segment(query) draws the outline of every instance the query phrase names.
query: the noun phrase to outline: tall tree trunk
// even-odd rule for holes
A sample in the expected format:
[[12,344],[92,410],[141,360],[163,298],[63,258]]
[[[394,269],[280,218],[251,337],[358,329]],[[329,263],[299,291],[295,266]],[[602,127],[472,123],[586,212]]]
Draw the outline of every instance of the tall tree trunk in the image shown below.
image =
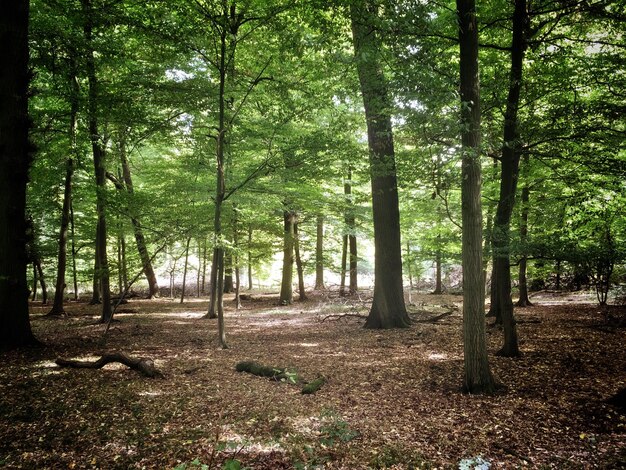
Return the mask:
[[187,275],[188,267],[189,247],[190,245],[191,237],[188,237],[187,239],[185,251],[185,258],[183,272],[183,276],[181,296],[180,303],[182,304],[184,301],[184,299],[186,291]]
[[525,178],[524,185],[521,192],[521,206],[520,229],[520,240],[523,253],[519,265],[519,298],[517,304],[520,307],[528,307],[533,306],[529,299],[527,280],[527,255],[528,227],[529,202],[530,190],[529,185],[527,180],[528,176],[528,171],[529,159],[528,155],[524,155],[523,161],[524,165],[523,169]]
[[357,242],[355,232],[355,221],[353,216],[350,220],[351,226],[351,232],[348,236],[349,252],[349,294],[352,295],[356,294],[358,289],[357,276],[358,276],[357,269],[358,258],[357,251]]
[[303,265],[300,253],[299,241],[298,226],[297,221],[294,225],[294,250],[296,265],[298,280],[298,284],[299,300],[302,301],[306,300],[306,294],[304,280],[303,269]]
[[79,300],[78,291],[77,272],[76,261],[77,253],[75,239],[76,241],[75,234],[74,216],[73,205],[71,198],[70,201],[70,214],[71,240],[72,262],[72,272],[74,292],[74,300],[77,301]]
[[438,295],[443,294],[442,281],[442,258],[440,242],[440,234],[437,237],[437,245],[435,257],[436,272],[435,287],[433,294]]
[[64,193],[58,244],[57,274],[55,288],[55,293],[53,305],[48,315],[65,315],[63,304],[66,287],[67,252],[67,244],[70,220],[70,211],[72,195],[72,179],[74,171],[74,156],[76,156],[77,150],[76,125],[77,125],[79,90],[77,78],[77,71],[76,58],[72,57],[70,67],[70,121],[69,130],[70,150],[71,154],[66,160],[66,168],[64,186]]
[[206,276],[207,254],[207,241],[205,236],[202,241],[202,250],[201,259],[202,263],[201,284],[201,293],[203,296],[206,292]]
[[88,126],[92,148],[97,194],[96,212],[98,217],[96,243],[97,243],[98,273],[102,297],[102,310],[100,322],[109,323],[113,314],[111,307],[110,296],[109,269],[107,255],[106,197],[105,154],[98,126],[98,84],[92,39],[93,33],[93,8],[91,0],[81,0],[84,18],[83,30],[86,47],[86,67],[88,83]]
[[462,141],[462,176],[461,180],[462,202],[462,240],[464,370],[463,389],[469,393],[492,393],[496,387],[489,367],[485,334],[484,301],[484,288],[482,272],[482,228],[480,143],[481,137],[480,91],[478,61],[478,35],[474,0],[456,0],[459,26],[460,60],[461,131]]
[[98,245],[99,247],[98,239],[99,235],[96,229],[96,242],[94,264],[92,284],[92,298],[89,303],[91,305],[97,305],[101,303],[101,285],[99,271],[99,262]]
[[324,283],[324,256],[323,251],[324,229],[324,217],[322,214],[318,214],[316,224],[316,267],[315,290],[321,290],[325,288]]
[[253,289],[252,265],[252,250],[251,252],[253,230],[251,225],[248,228],[248,257],[247,261],[248,267],[248,289],[251,290]]
[[[69,157],[66,161],[66,171],[64,187],[64,194],[61,221],[61,225],[59,234],[58,249],[57,276],[55,286],[55,294],[52,308],[48,314],[51,315],[64,315],[65,313],[63,306],[64,298],[64,294],[66,287],[65,277],[67,262],[67,244],[70,213],[70,207],[73,167],[74,167],[73,158]],[[72,128],[75,128],[75,117],[71,118],[73,122]]]
[[131,201],[131,205],[130,216],[133,227],[136,244],[142,264],[142,268],[147,280],[149,288],[149,298],[155,298],[159,296],[159,287],[148,250],[139,216],[133,208],[134,188],[128,158],[126,151],[126,138],[123,130],[120,134],[120,157],[124,182],[126,190],[130,197]]
[[37,300],[38,284],[38,273],[37,268],[35,263],[34,262],[32,263],[33,273],[32,296],[32,300],[33,302]]
[[40,259],[36,258],[34,262],[37,270],[38,276],[37,276],[41,287],[42,293],[42,304],[46,306],[48,297],[47,292],[47,286],[45,281],[45,277],[43,272]]
[[380,63],[381,42],[375,27],[375,19],[376,6],[369,0],[351,2],[351,20],[357,69],[364,103],[368,134],[374,227],[375,261],[375,275],[374,296],[371,309],[366,322],[365,328],[378,328],[409,327],[410,321],[405,306],[403,293],[399,206],[395,164],[395,157],[390,112],[392,104],[388,94],[386,82]]
[[504,345],[497,354],[508,357],[520,356],[516,325],[511,294],[510,255],[510,222],[515,200],[520,154],[520,142],[518,128],[518,113],[522,80],[524,54],[527,46],[526,39],[526,31],[528,20],[526,8],[526,0],[515,0],[515,8],[513,16],[513,34],[511,50],[511,64],[508,95],[504,123],[503,143],[501,161],[500,194],[494,224],[493,242],[494,260],[492,283],[495,283],[491,303],[496,318],[501,318],[504,331]]
[[26,193],[32,148],[28,138],[30,123],[28,116],[28,90],[30,75],[28,69],[28,30],[29,0],[12,0],[3,3],[0,19],[0,349],[4,350],[36,343],[30,325],[28,302],[29,292],[26,273],[28,264],[27,248]]
[[233,256],[231,250],[226,250],[224,257],[225,266],[224,287],[224,293],[234,293],[233,278]]
[[238,222],[237,209],[235,206],[233,209],[233,218],[232,222],[233,228],[233,236],[234,258],[235,289],[235,305],[237,311],[241,308],[240,287],[240,280],[239,257],[238,255],[239,251],[239,233]]
[[414,286],[414,283],[412,269],[411,253],[410,246],[410,242],[407,238],[406,245],[406,257],[407,261],[406,263],[409,279],[409,300],[410,298],[411,290]]
[[294,251],[295,229],[295,220],[296,216],[294,212],[290,211],[284,211],[284,230],[283,253],[283,263],[281,288],[279,301],[281,305],[290,305],[293,301],[293,289],[292,285],[293,273]]
[[[212,257],[211,269],[210,273],[209,294],[210,294],[208,310],[205,318],[213,319],[217,318],[217,311],[216,307],[217,297],[217,293],[218,263],[218,250],[216,245],[213,250]],[[217,240],[214,240],[214,243],[217,243]]]
[[342,297],[346,295],[346,289],[345,291],[346,283],[347,265],[348,243],[348,236],[346,233],[342,238],[342,255],[341,259],[340,290],[339,295]]

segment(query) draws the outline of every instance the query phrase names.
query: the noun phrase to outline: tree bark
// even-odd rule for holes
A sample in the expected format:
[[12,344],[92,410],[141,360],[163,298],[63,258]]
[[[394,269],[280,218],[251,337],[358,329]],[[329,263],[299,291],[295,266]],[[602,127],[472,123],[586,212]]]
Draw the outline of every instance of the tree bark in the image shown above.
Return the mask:
[[74,217],[73,204],[70,198],[70,224],[71,240],[72,262],[72,273],[74,292],[74,300],[79,301],[78,290],[77,272],[76,261],[77,253],[75,241],[76,240],[75,235]]
[[342,297],[346,295],[345,287],[346,285],[347,263],[348,243],[348,236],[346,233],[342,238],[342,253],[341,262],[340,285],[340,290],[339,295]]
[[[520,229],[520,240],[523,252],[519,265],[519,298],[516,305],[520,307],[529,307],[533,305],[529,300],[527,280],[527,250],[526,246],[528,239],[528,223],[530,190],[528,181],[525,181],[521,193],[521,206]],[[525,177],[528,177],[529,156],[525,155],[523,160]]]
[[247,261],[248,267],[248,289],[251,290],[253,289],[252,265],[252,250],[251,252],[253,230],[251,225],[248,228],[248,257]]
[[224,293],[234,293],[233,276],[233,259],[232,252],[230,249],[225,252],[224,259],[225,265],[224,288]]
[[130,197],[131,203],[130,217],[133,228],[136,244],[142,264],[142,268],[147,280],[149,288],[149,298],[155,298],[159,296],[159,287],[148,250],[140,220],[136,212],[133,207],[134,189],[128,158],[126,152],[126,139],[122,132],[120,140],[120,157],[122,168],[122,173],[126,190]]
[[183,277],[181,295],[180,303],[182,304],[184,301],[184,299],[186,291],[186,286],[188,266],[189,249],[191,238],[192,237],[188,237],[187,239],[185,251],[185,258],[183,272]]
[[294,250],[295,228],[295,220],[296,216],[294,212],[290,211],[284,211],[283,217],[284,221],[283,259],[283,261],[281,288],[279,301],[281,305],[290,305],[293,301],[293,288],[292,284],[293,276]]
[[28,69],[28,30],[29,0],[12,0],[4,2],[0,19],[0,349],[5,350],[36,343],[30,326],[28,302],[29,292],[26,273],[28,264],[27,250],[26,191],[29,169],[32,159],[32,149],[28,137],[30,122],[28,116],[28,89],[30,76]]
[[393,138],[390,113],[392,104],[388,94],[386,81],[381,67],[380,58],[381,42],[374,26],[376,7],[368,0],[351,3],[351,20],[357,68],[366,116],[369,151],[374,228],[375,260],[375,278],[373,303],[365,327],[374,329],[400,327],[408,327],[411,323],[405,307],[403,290],[399,208]]
[[70,221],[70,211],[72,195],[72,181],[74,170],[74,157],[77,153],[77,148],[76,127],[77,125],[79,90],[77,78],[77,67],[75,58],[71,58],[70,71],[70,117],[69,130],[70,150],[71,154],[66,160],[66,168],[64,186],[64,193],[61,217],[61,224],[59,232],[57,268],[57,273],[53,305],[48,315],[64,315],[65,311],[63,306],[66,287],[67,249],[67,245]]
[[435,257],[436,271],[436,280],[435,289],[432,293],[436,295],[439,295],[443,293],[442,282],[442,259],[440,243],[440,234],[437,237],[437,245]]
[[315,290],[322,290],[325,288],[324,283],[324,256],[323,252],[324,230],[324,217],[322,214],[318,214],[316,224],[316,267]]
[[202,264],[201,273],[201,282],[200,291],[203,296],[206,291],[206,276],[207,254],[207,241],[205,236],[202,241],[202,249],[201,260]]
[[302,301],[306,300],[306,294],[304,280],[303,269],[303,265],[302,260],[300,254],[299,242],[298,227],[297,221],[294,225],[294,250],[296,265],[298,280],[298,284],[299,300]]
[[490,371],[486,346],[484,308],[484,288],[482,272],[482,228],[480,143],[481,135],[480,93],[478,59],[478,35],[474,0],[456,0],[459,28],[460,60],[461,133],[462,139],[462,176],[461,180],[462,202],[462,240],[464,368],[463,389],[469,393],[492,393],[496,387]]
[[41,262],[40,258],[38,257],[34,259],[34,264],[37,271],[38,276],[37,277],[39,281],[41,287],[42,293],[42,304],[45,305],[47,304],[48,295],[47,294],[47,287],[44,274],[42,269]]
[[100,322],[105,323],[110,323],[113,314],[110,299],[109,270],[107,255],[106,197],[105,156],[104,148],[98,126],[98,84],[92,39],[93,35],[93,8],[91,0],[81,0],[84,18],[83,30],[86,47],[86,65],[88,84],[88,124],[93,156],[97,196],[96,210],[97,214],[97,235],[96,239],[97,247],[98,269],[97,276],[100,282],[102,298],[102,310]]
[[493,231],[493,264],[492,283],[494,284],[491,308],[497,319],[501,319],[504,331],[504,344],[498,354],[508,357],[520,356],[511,292],[510,257],[510,224],[515,198],[518,177],[520,153],[520,142],[518,128],[518,113],[522,81],[524,53],[527,47],[526,38],[526,30],[528,23],[526,0],[515,0],[515,8],[513,16],[513,35],[511,49],[511,62],[508,97],[504,120],[504,131],[501,164],[500,193]]

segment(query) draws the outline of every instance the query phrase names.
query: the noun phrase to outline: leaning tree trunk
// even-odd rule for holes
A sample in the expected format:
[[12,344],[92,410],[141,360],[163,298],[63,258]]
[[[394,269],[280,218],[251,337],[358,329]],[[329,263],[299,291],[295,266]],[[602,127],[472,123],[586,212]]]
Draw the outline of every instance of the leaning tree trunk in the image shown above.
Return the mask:
[[293,301],[293,291],[292,287],[294,255],[295,223],[296,214],[291,211],[285,211],[283,216],[284,220],[283,260],[281,288],[279,301],[281,305],[290,305]]
[[399,205],[397,187],[394,147],[390,111],[392,104],[388,94],[386,82],[380,63],[381,42],[375,28],[376,18],[376,6],[369,0],[351,3],[351,20],[357,68],[366,116],[370,161],[375,253],[375,273],[374,296],[371,309],[366,322],[365,328],[379,328],[408,327],[411,323],[405,307],[403,292]]
[[494,264],[492,278],[494,284],[491,308],[497,319],[501,319],[504,331],[504,344],[498,354],[508,357],[520,356],[511,292],[510,257],[510,222],[515,200],[520,154],[520,142],[518,128],[518,113],[522,81],[524,55],[527,45],[525,36],[528,18],[526,8],[526,0],[515,0],[515,9],[513,17],[513,36],[511,50],[511,64],[507,105],[504,118],[504,130],[501,163],[500,193],[493,231],[493,248]]
[[98,273],[102,297],[102,304],[101,323],[107,323],[111,321],[113,313],[111,307],[108,260],[107,255],[106,197],[105,154],[98,127],[98,84],[92,38],[93,38],[93,8],[91,0],[82,0],[84,20],[83,30],[86,47],[86,65],[88,84],[88,125],[90,138],[92,146],[97,196],[96,210],[97,214],[97,234],[96,239],[97,243]]
[[478,35],[474,0],[457,0],[457,7],[459,26],[462,159],[462,176],[461,181],[462,203],[462,240],[464,369],[463,389],[469,393],[492,393],[496,387],[489,368],[485,332],[484,305],[484,288],[482,272],[482,232],[480,130],[481,125],[478,56]]
[[30,75],[28,69],[28,26],[29,0],[13,0],[4,2],[0,19],[0,349],[8,349],[36,343],[30,327],[28,302],[29,292],[26,273],[28,264],[27,250],[26,201],[26,189],[32,149],[28,139],[30,122],[28,116],[28,87]]
[[324,226],[324,216],[320,214],[317,216],[316,227],[316,267],[315,290],[320,290],[324,289],[324,259],[323,248]]
[[[155,298],[159,296],[159,287],[148,250],[140,219],[133,209],[130,212],[136,244],[142,264],[142,268],[147,280],[149,288],[149,298]],[[125,138],[122,136],[120,143],[120,158],[122,166],[122,173],[126,190],[132,200],[134,196],[134,188],[128,159],[126,152]]]

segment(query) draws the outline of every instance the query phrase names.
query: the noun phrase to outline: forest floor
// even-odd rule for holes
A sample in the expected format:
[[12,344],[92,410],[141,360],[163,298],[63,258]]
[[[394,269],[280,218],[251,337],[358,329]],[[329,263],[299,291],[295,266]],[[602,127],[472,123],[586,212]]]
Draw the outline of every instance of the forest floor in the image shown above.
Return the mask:
[[[123,306],[107,335],[98,321],[98,307],[70,302],[67,318],[50,319],[43,316],[48,308],[32,303],[32,328],[45,347],[2,354],[0,369],[0,466],[7,468],[165,468],[252,468],[256,469],[319,468],[626,468],[626,414],[605,401],[626,386],[625,309],[612,307],[609,317],[587,297],[536,296],[534,307],[516,310],[522,357],[516,359],[495,357],[503,336],[497,328],[487,328],[492,372],[505,387],[495,396],[469,396],[461,393],[462,371],[461,309],[461,296],[412,295],[412,327],[401,330],[376,331],[363,329],[364,319],[354,316],[328,317],[344,313],[367,314],[367,302],[334,298],[319,294],[288,307],[277,307],[277,296],[256,294],[236,312],[230,297],[226,297],[226,327],[229,350],[218,349],[216,320],[201,319],[207,308],[207,299],[191,299],[183,304],[168,299],[134,300]],[[135,357],[152,357],[165,377],[150,379],[118,363],[99,370],[59,368],[54,361],[58,357],[94,360],[106,352],[121,350]],[[315,395],[302,395],[299,386],[235,371],[235,365],[244,360],[291,368],[310,381],[322,375],[328,380]]]

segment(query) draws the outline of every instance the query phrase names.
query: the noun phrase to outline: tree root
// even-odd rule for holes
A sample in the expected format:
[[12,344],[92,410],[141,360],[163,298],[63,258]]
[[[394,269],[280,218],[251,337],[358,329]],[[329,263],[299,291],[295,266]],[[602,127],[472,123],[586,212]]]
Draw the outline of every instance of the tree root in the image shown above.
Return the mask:
[[134,358],[129,356],[123,352],[114,352],[105,354],[96,361],[85,361],[71,360],[60,358],[56,359],[55,363],[61,367],[99,369],[110,363],[118,362],[123,364],[147,377],[155,378],[156,377],[163,377],[163,374],[156,368],[152,359],[148,358]]
[[367,319],[369,317],[366,315],[355,313],[344,313],[342,314],[331,314],[324,317],[319,320],[321,324],[322,323],[328,319],[332,319],[336,321],[346,317],[354,317],[363,319]]

